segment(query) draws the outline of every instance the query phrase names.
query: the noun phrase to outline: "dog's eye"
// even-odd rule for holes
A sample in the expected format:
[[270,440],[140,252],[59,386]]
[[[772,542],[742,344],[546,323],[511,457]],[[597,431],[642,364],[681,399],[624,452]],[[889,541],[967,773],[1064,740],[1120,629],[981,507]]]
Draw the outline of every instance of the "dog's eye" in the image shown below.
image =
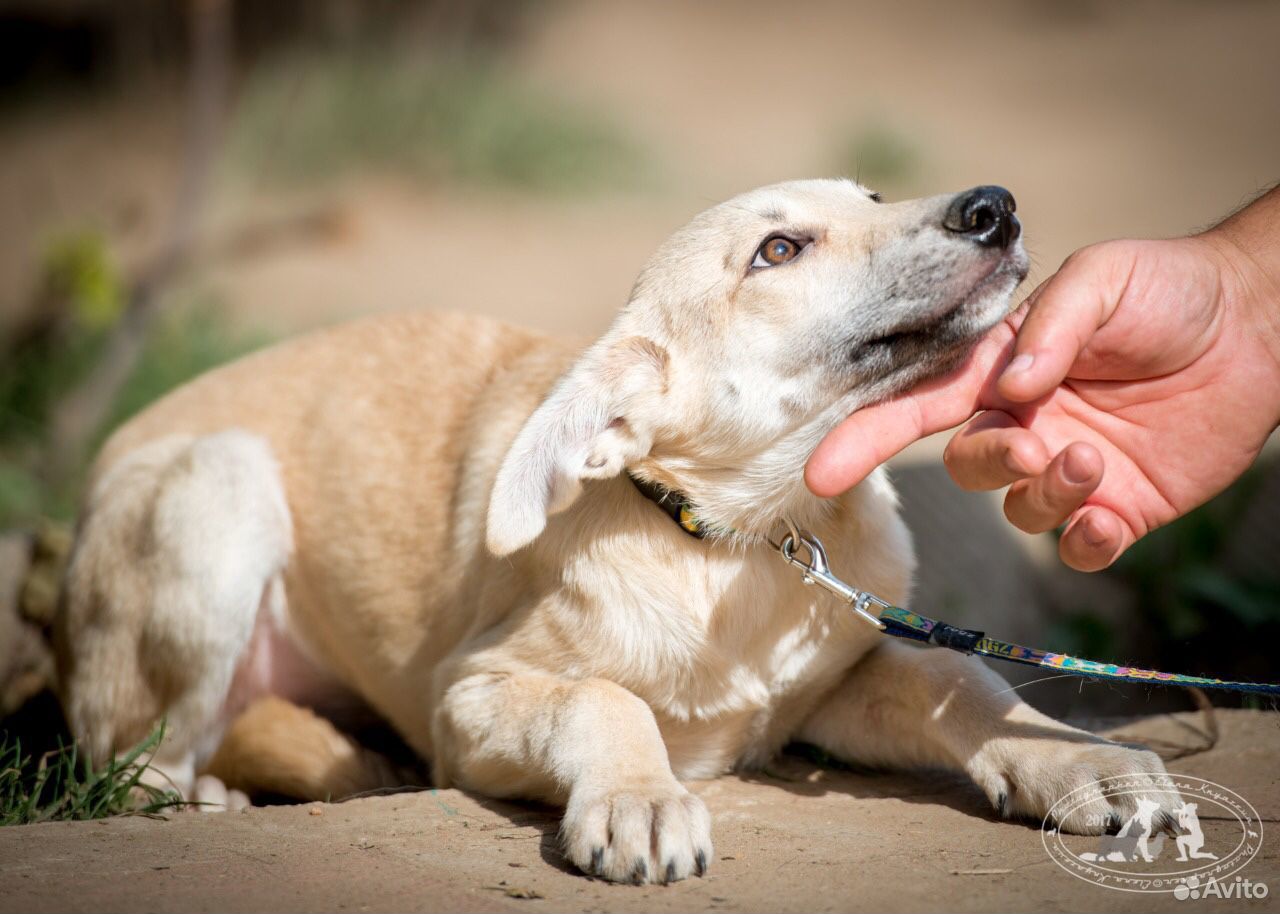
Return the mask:
[[754,268],[770,267],[785,263],[793,259],[799,254],[803,247],[801,243],[782,235],[775,235],[767,239],[759,248],[751,265]]

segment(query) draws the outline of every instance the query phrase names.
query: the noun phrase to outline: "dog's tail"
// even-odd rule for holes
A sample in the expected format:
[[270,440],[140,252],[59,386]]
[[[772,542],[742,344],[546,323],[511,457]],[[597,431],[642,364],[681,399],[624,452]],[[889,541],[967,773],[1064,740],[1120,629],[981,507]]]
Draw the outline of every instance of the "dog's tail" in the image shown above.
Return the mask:
[[317,714],[274,696],[255,701],[233,721],[206,770],[229,786],[253,796],[267,795],[306,801],[337,800],[367,792],[419,785],[424,781],[417,772],[399,767],[384,756],[365,747]]

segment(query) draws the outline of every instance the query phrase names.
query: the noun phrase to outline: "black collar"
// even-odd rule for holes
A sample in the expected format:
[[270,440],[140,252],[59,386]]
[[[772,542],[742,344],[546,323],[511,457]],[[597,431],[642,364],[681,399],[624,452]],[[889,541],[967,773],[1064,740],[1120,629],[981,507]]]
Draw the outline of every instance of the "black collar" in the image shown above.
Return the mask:
[[694,507],[684,494],[661,485],[644,480],[628,472],[628,476],[639,492],[655,504],[676,523],[683,532],[695,538],[703,539],[708,533],[698,520]]

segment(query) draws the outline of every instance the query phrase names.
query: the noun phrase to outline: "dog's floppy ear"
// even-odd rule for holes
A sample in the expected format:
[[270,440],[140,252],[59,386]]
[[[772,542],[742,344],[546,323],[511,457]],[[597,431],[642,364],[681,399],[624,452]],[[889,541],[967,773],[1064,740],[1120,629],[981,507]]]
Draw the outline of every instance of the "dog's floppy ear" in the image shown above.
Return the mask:
[[666,388],[667,352],[644,337],[630,337],[616,342],[602,340],[585,353],[526,422],[508,452],[495,480],[488,512],[487,545],[495,555],[507,555],[534,540],[545,528],[547,516],[568,508],[580,494],[582,480],[614,477],[628,464],[647,455],[652,444],[654,406]]

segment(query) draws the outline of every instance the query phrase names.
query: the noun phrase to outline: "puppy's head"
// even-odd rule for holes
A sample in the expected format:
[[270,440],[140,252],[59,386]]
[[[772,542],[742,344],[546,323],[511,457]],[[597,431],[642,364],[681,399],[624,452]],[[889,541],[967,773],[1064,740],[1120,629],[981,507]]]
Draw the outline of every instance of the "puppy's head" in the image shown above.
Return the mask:
[[[887,203],[850,181],[798,181],[752,191],[705,211],[669,239],[643,269],[628,304],[605,336],[586,352],[524,426],[498,473],[489,512],[488,541],[493,552],[506,554],[538,536],[548,515],[571,504],[585,479],[610,477],[631,466],[662,482],[689,490],[697,503],[716,499],[707,486],[742,490],[744,503],[761,504],[752,487],[796,488],[804,461],[821,436],[849,412],[945,371],[959,362],[977,339],[1003,317],[1028,267],[1011,194],[999,187],[987,187],[901,203]],[[723,523],[738,526],[747,519],[726,505]]]

